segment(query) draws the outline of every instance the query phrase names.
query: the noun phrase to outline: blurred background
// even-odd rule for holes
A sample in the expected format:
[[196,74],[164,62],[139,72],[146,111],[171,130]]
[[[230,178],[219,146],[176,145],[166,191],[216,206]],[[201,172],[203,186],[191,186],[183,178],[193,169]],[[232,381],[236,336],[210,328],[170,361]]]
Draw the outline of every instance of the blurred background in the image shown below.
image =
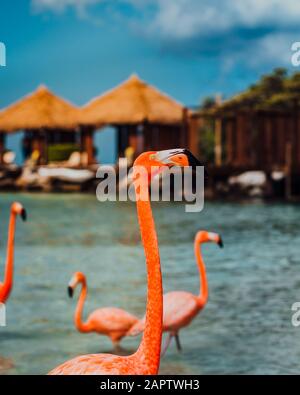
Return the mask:
[[[298,0],[246,0],[242,2],[209,0],[18,0],[18,6],[7,0],[0,5],[0,41],[6,46],[6,67],[0,67],[0,160],[1,258],[4,263],[9,206],[13,200],[20,200],[29,211],[29,223],[17,224],[15,288],[8,304],[8,327],[0,329],[0,373],[45,373],[59,363],[80,353],[111,351],[107,339],[94,335],[80,335],[73,326],[72,316],[75,304],[67,299],[65,287],[73,271],[83,270],[92,283],[85,315],[94,308],[109,305],[122,307],[139,316],[143,315],[145,304],[145,271],[134,205],[130,203],[98,203],[95,196],[97,167],[112,164],[118,171],[125,158],[130,164],[141,151],[186,147],[203,160],[209,173],[206,189],[206,204],[203,213],[186,214],[183,205],[176,203],[156,203],[154,209],[161,249],[165,290],[183,289],[196,293],[199,285],[193,254],[193,238],[198,229],[205,229],[221,233],[227,247],[222,251],[207,245],[204,252],[210,288],[210,300],[207,307],[182,335],[183,352],[180,356],[172,346],[162,363],[161,373],[292,373],[296,373],[300,354],[299,330],[291,325],[291,306],[298,298],[300,162],[300,68],[296,42],[300,39],[300,6]],[[138,338],[125,341],[125,347],[131,352],[138,346]]]

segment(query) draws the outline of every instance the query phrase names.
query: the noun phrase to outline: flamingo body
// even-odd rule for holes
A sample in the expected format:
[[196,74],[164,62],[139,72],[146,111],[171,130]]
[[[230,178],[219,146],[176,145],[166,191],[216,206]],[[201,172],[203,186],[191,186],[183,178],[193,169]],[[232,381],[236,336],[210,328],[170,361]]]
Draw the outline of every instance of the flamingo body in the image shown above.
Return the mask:
[[[182,291],[173,291],[163,295],[163,332],[169,332],[175,334],[182,328],[188,326],[202,308],[199,304],[196,296],[188,292]],[[129,330],[128,335],[135,336],[144,331],[145,323],[145,316],[140,320]]]
[[133,374],[137,375],[142,374],[153,374],[153,371],[147,369],[147,365],[139,362],[138,365],[133,358],[120,356],[109,354],[91,354],[89,355],[76,357],[59,366],[51,371],[48,375],[124,375]]
[[86,323],[90,331],[103,335],[109,336],[113,343],[119,342],[126,334],[134,324],[138,322],[138,318],[122,309],[118,308],[110,307],[105,308],[101,308],[96,310],[90,314]]
[[96,333],[110,337],[115,347],[119,347],[119,341],[123,338],[134,324],[138,322],[138,318],[122,309],[111,307],[99,308],[90,314],[86,322],[82,322],[82,316],[84,305],[88,290],[86,276],[81,272],[75,272],[68,286],[68,292],[70,297],[74,295],[74,290],[78,284],[81,284],[81,290],[74,316],[74,322],[75,326],[79,332],[84,333],[96,332]]
[[[200,250],[200,246],[202,243],[211,242],[217,243],[220,247],[223,247],[223,243],[221,237],[217,234],[204,231],[199,231],[195,237],[194,246],[196,261],[199,270],[200,278],[200,292],[198,296],[191,293],[183,291],[173,291],[163,295],[163,332],[169,332],[169,337],[166,348],[165,346],[163,354],[169,346],[171,337],[175,336],[178,349],[181,349],[178,334],[181,329],[189,325],[198,314],[206,305],[208,298],[208,285],[205,266]],[[135,336],[144,331],[145,325],[145,316],[130,329],[127,335],[131,336]]]
[[163,300],[164,305],[163,326],[163,331],[166,332],[177,333],[181,328],[185,327],[190,324],[200,310],[201,308],[199,304],[196,296],[190,293],[183,291],[174,291],[168,293],[164,295]]

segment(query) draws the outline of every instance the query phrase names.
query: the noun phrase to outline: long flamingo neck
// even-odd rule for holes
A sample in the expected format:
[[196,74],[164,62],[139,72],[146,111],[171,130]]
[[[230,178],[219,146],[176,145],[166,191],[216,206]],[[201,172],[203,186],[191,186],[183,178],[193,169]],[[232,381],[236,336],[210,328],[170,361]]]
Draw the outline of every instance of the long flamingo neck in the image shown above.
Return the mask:
[[81,290],[74,316],[74,322],[77,329],[81,332],[88,332],[89,330],[88,325],[82,321],[82,316],[84,304],[87,294],[87,286],[85,281],[83,281]]
[[137,199],[137,211],[142,241],[144,247],[147,269],[147,276],[148,290],[145,328],[142,340],[138,350],[134,356],[141,369],[141,374],[157,374],[159,368],[161,347],[162,331],[163,300],[162,297],[162,278],[160,266],[160,258],[157,237],[148,193],[147,199],[142,201]]
[[208,284],[205,265],[202,255],[201,250],[201,241],[200,241],[196,239],[194,244],[194,248],[197,266],[198,266],[200,279],[200,290],[198,298],[199,307],[202,308],[207,302],[209,293],[208,290]]
[[10,217],[8,232],[7,248],[7,252],[5,268],[4,281],[0,289],[0,302],[5,303],[12,289],[13,285],[13,273],[14,269],[13,265],[14,261],[14,239],[15,235],[16,215],[14,212],[11,212]]

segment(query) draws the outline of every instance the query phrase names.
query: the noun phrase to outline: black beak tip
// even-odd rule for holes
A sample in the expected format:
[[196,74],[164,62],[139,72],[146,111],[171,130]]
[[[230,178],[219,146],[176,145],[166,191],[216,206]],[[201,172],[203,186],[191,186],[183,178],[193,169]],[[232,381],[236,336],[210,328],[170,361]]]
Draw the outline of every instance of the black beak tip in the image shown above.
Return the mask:
[[71,299],[73,296],[73,288],[69,286],[68,289],[68,295]]
[[26,221],[27,219],[27,213],[25,209],[24,208],[21,210],[21,214],[20,215],[23,221]]
[[189,150],[185,149],[184,152],[187,157],[189,161],[189,165],[193,167],[194,169],[198,166],[200,166],[204,167],[204,178],[207,179],[208,179],[208,173],[203,163],[196,158]]
[[222,238],[220,237],[218,244],[220,248],[224,248],[224,244]]

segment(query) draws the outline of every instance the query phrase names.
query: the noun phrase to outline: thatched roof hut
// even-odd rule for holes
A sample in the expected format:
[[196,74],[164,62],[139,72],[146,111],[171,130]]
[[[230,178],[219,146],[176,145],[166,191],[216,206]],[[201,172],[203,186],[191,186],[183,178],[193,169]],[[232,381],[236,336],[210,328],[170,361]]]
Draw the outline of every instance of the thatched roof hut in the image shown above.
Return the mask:
[[73,105],[61,98],[55,95],[44,86],[40,86],[36,91],[23,98],[0,112],[0,131],[9,133],[20,130],[60,129],[73,129],[77,127],[78,123],[79,110]]
[[137,75],[132,75],[130,78],[115,88],[94,99],[81,109],[80,122],[82,126],[90,130],[107,125],[111,125],[117,128],[117,151],[119,157],[127,156],[126,153],[128,147],[136,155],[145,150],[173,148],[180,146],[192,146],[189,130],[188,121],[189,112],[179,103],[156,88],[143,81]]
[[108,125],[129,125],[145,123],[165,125],[177,125],[182,123],[183,117],[184,107],[179,103],[154,87],[141,80],[138,76],[132,75],[130,78],[120,85],[88,103],[82,110],[81,119],[81,123],[85,125],[97,126]]

